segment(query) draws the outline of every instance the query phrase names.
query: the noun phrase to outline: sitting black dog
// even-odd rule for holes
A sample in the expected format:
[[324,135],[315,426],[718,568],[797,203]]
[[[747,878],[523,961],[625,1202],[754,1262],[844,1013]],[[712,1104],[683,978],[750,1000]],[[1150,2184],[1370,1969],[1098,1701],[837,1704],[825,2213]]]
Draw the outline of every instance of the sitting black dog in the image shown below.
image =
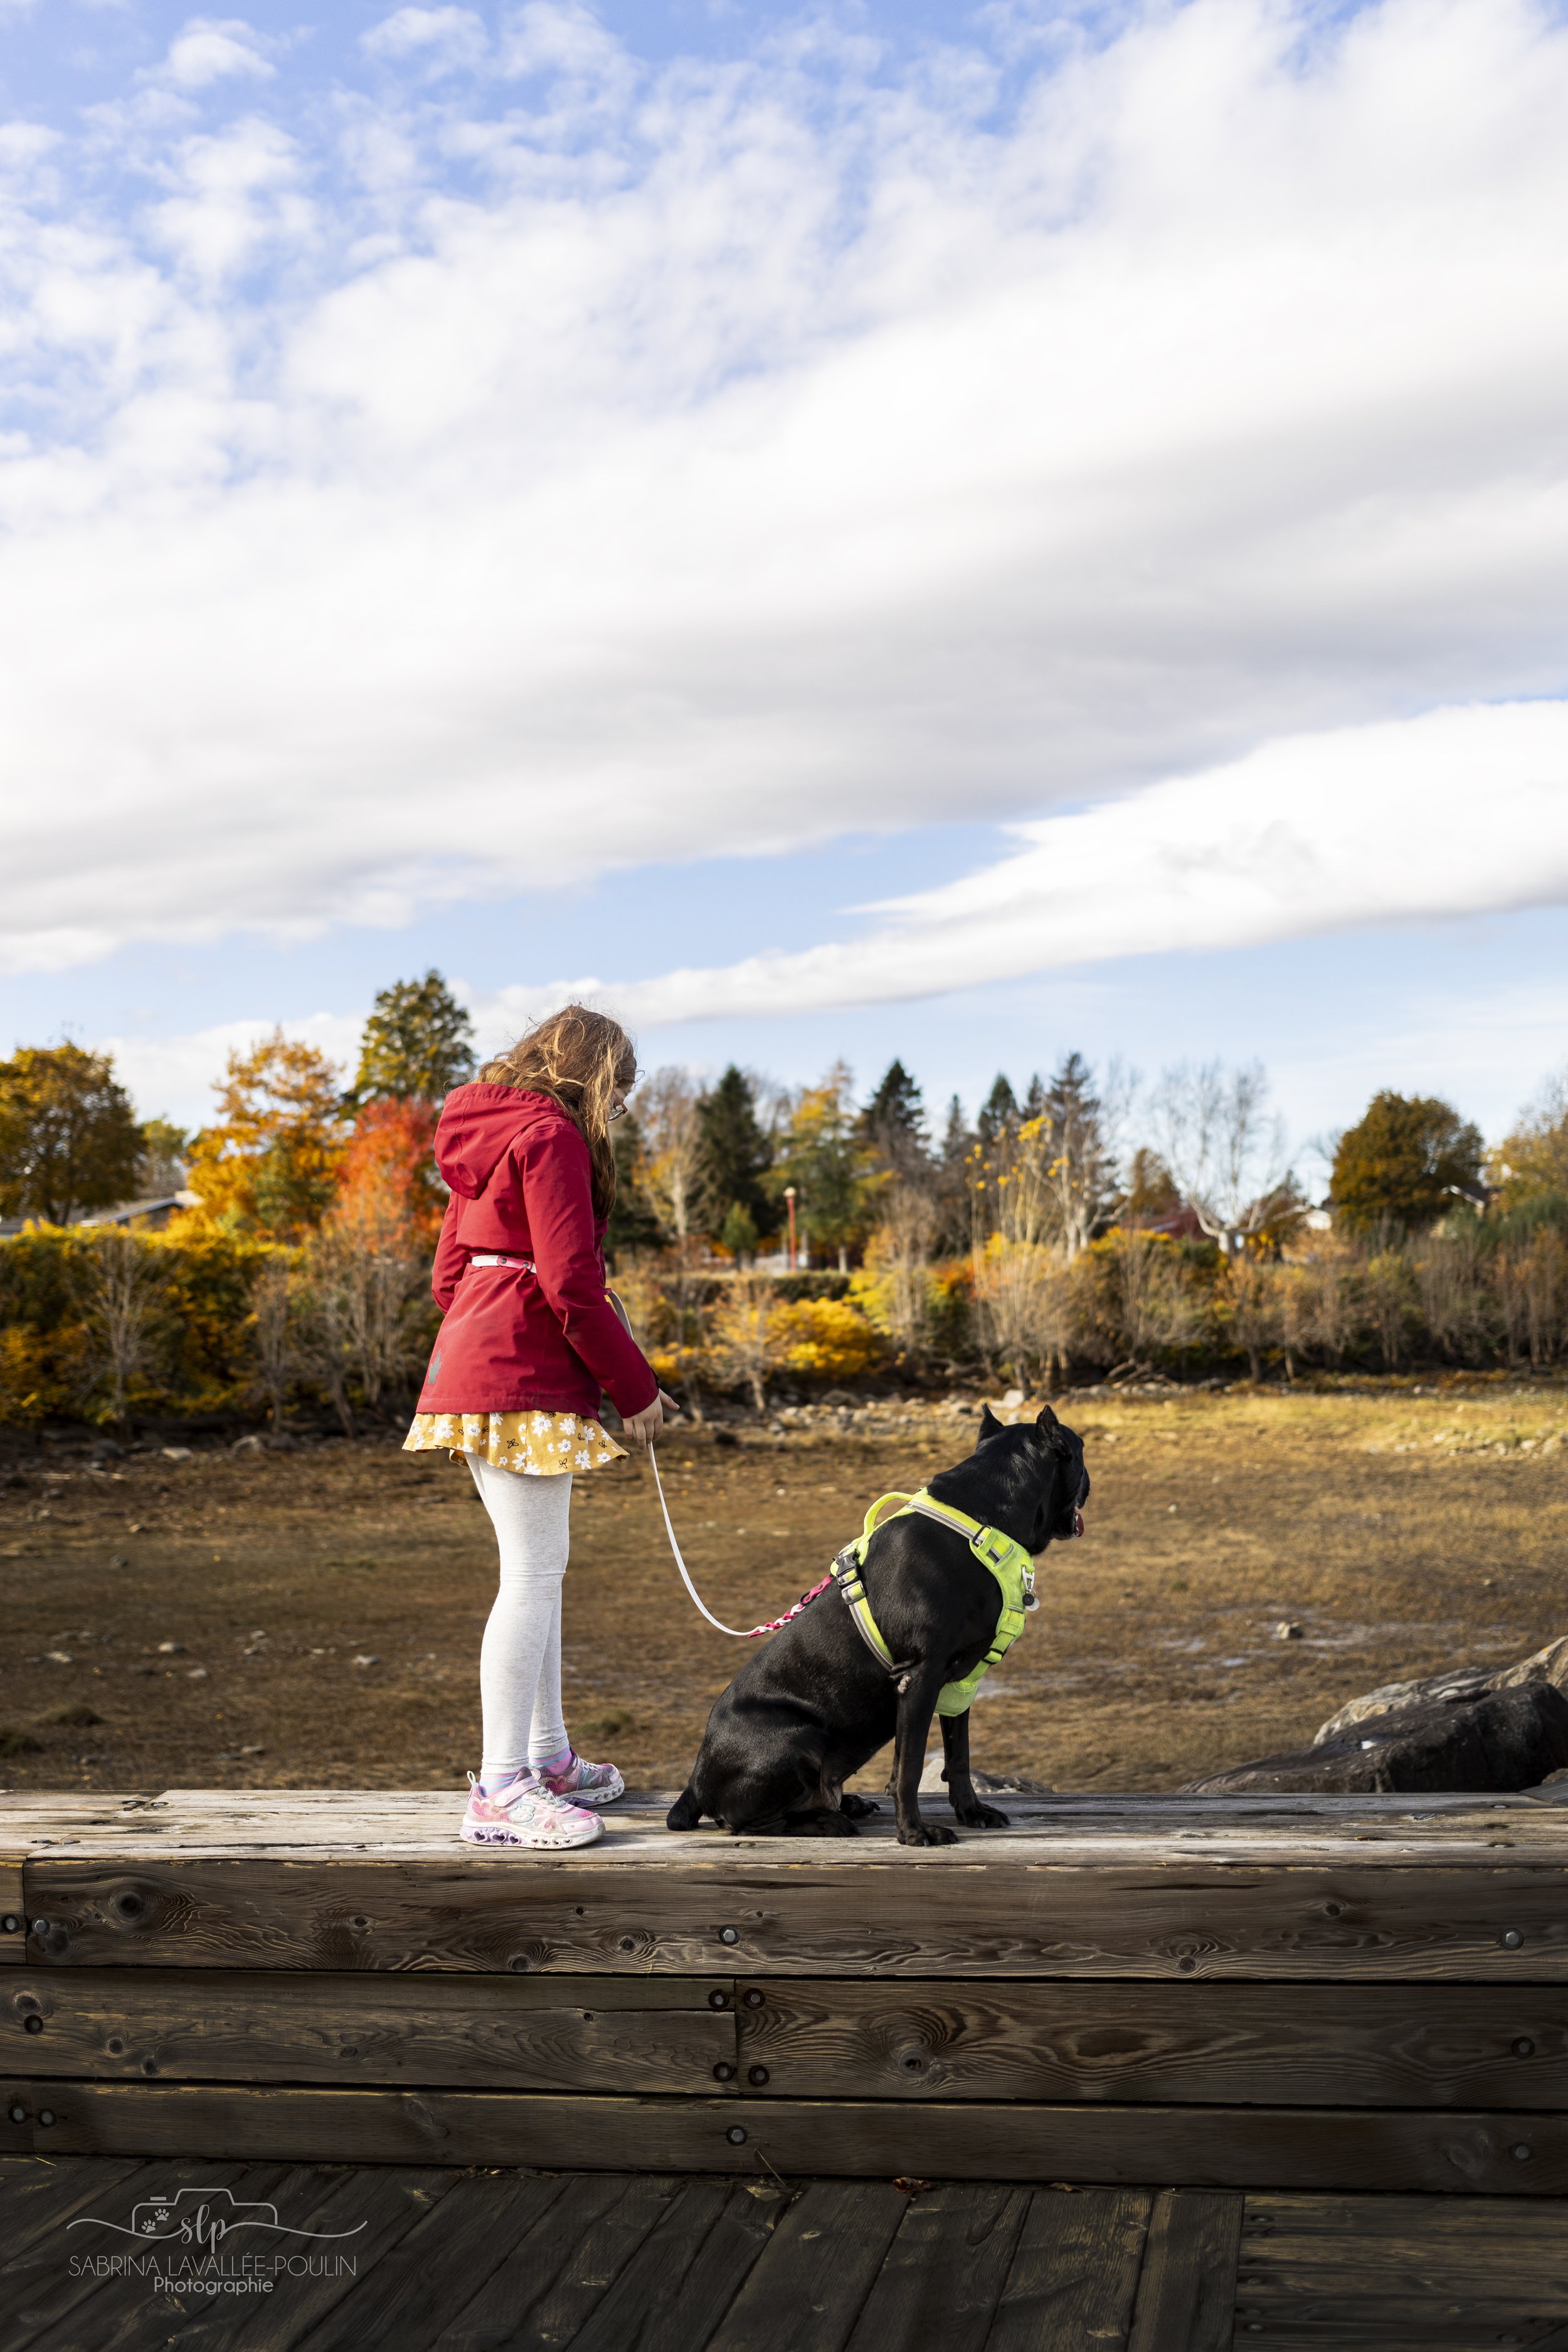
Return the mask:
[[[842,1788],[891,1737],[896,1741],[892,1780],[899,1842],[921,1845],[952,1843],[953,1831],[921,1821],[918,1791],[932,1715],[943,1685],[964,1678],[992,1647],[1003,1600],[997,1581],[959,1532],[920,1515],[884,1521],[868,1545],[862,1579],[874,1617],[899,1668],[896,1680],[869,1649],[835,1587],[827,1589],[745,1664],[714,1705],[689,1784],[667,1816],[670,1830],[692,1830],[706,1814],[735,1832],[853,1835],[855,1818],[879,1808]],[[1052,1541],[1081,1533],[1081,1511],[1090,1491],[1080,1440],[1047,1406],[1036,1423],[1005,1427],[985,1407],[974,1453],[929,1482],[930,1496],[1009,1536],[1037,1558]],[[1005,1815],[979,1802],[970,1778],[967,1714],[942,1719],[945,1779],[955,1816],[965,1826],[1005,1827]]]

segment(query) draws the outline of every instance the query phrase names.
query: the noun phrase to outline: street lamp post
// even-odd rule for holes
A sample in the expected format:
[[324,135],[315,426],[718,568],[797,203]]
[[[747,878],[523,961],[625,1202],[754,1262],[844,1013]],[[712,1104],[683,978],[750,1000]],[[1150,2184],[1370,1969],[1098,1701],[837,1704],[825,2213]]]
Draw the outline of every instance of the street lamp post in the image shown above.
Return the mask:
[[794,1185],[784,1187],[784,1198],[786,1204],[788,1226],[788,1266],[792,1273],[796,1270],[797,1255],[795,1212],[796,1191]]

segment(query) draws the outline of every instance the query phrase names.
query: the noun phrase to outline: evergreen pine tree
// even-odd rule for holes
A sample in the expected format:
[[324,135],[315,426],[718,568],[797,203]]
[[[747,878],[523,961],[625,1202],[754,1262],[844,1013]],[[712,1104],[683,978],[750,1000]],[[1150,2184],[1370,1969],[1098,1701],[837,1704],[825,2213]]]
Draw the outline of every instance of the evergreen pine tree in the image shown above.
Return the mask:
[[988,1096],[979,1113],[977,1126],[979,1140],[987,1150],[993,1148],[1005,1129],[1017,1125],[1019,1115],[1017,1101],[1005,1074],[998,1073]]
[[763,1181],[772,1160],[772,1147],[757,1118],[754,1086],[736,1066],[731,1064],[714,1087],[701,1097],[698,1111],[700,1132],[699,1186],[704,1227],[712,1236],[720,1234],[731,1210],[738,1206],[748,1214],[759,1236],[773,1233],[779,1220],[776,1206],[769,1199]]
[[359,1066],[348,1103],[353,1108],[372,1100],[419,1098],[438,1105],[453,1087],[472,1076],[475,1066],[470,1016],[452,995],[442,975],[432,968],[422,981],[398,982],[378,993],[362,1035]]
[[870,1149],[887,1168],[906,1179],[926,1173],[929,1159],[922,1091],[898,1059],[893,1060],[861,1115],[861,1129]]

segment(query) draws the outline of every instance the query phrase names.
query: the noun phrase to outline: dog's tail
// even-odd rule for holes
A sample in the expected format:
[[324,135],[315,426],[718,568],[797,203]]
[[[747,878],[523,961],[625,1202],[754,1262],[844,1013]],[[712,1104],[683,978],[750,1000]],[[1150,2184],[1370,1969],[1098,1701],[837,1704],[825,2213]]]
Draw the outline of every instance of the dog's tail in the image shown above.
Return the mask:
[[679,1832],[689,1831],[699,1827],[705,1808],[689,1784],[670,1809],[667,1816],[667,1826],[670,1831]]

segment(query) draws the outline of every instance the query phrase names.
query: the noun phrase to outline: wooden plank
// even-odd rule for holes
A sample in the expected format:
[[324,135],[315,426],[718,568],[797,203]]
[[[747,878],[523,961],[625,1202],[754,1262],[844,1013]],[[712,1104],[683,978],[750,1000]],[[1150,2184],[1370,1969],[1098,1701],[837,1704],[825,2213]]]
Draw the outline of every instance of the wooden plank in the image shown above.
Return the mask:
[[706,2352],[842,2352],[907,2209],[905,2195],[889,2184],[832,2180],[812,2182],[779,2221],[766,2248],[707,2346]]
[[293,2338],[305,2352],[361,2352],[365,2345],[395,2344],[398,2352],[426,2352],[455,2313],[469,2302],[506,2257],[512,2235],[557,2202],[553,2184],[521,2182],[510,2175],[462,2176],[370,2265],[362,2265],[350,2289]]
[[353,2162],[672,2169],[809,2178],[828,2164],[846,2176],[1037,2181],[1042,2179],[1191,2187],[1405,2189],[1505,2197],[1568,2195],[1568,2117],[1473,2113],[1407,2112],[1173,2106],[783,2102],[749,2109],[721,2098],[658,2099],[555,2095],[11,2081],[0,2084],[0,2112],[20,2104],[30,2119],[47,2105],[55,2125],[2,2126],[16,2147],[91,2155],[207,2152],[214,2157]]
[[7,1835],[0,1852],[0,1966],[22,1966],[26,1958],[26,1928],[23,1850]]
[[64,2228],[78,2212],[95,2209],[97,2200],[120,2195],[126,2183],[145,2170],[142,2159],[72,2158],[47,2165],[29,2156],[0,2160],[0,2242],[5,2248],[5,2263],[16,2260],[38,2240]]
[[[658,2223],[571,2345],[576,2352],[689,2352],[706,2346],[762,2254],[789,2203],[788,2195],[770,2183],[734,2184],[702,2181],[689,2184],[668,2217]],[[712,2200],[720,2200],[707,2229],[700,2228],[701,2217]]]
[[[362,2282],[376,2280],[381,2264],[411,2231],[465,2177],[455,2172],[386,2167],[346,2173],[306,2166],[291,2175],[279,2191],[280,2212],[300,2226],[327,2233],[329,2244],[339,2231],[355,2233],[337,2242],[354,2248],[346,2263],[316,2263],[277,2281],[273,2292],[248,2309],[226,2309],[221,2299],[203,2298],[174,2337],[180,2352],[289,2352],[355,2293]],[[141,2352],[142,2338],[133,2336],[129,2346],[95,2342],[91,2352]]]
[[724,1979],[502,1978],[480,1986],[471,1978],[47,1969],[24,1972],[0,2004],[0,2070],[97,2079],[426,2084],[449,2088],[521,2088],[719,2094],[715,2065],[735,2066],[736,2044],[732,1982]]
[[1304,2352],[1500,2352],[1500,2347],[1527,2347],[1529,2352],[1568,2352],[1568,2324],[1556,2317],[1497,2314],[1487,2309],[1450,2304],[1424,2305],[1410,2308],[1370,2297],[1358,2297],[1339,2305],[1275,2311],[1250,2305],[1238,2312],[1233,2341],[1237,2352],[1265,2352],[1269,2345],[1304,2347]]
[[[129,2284],[139,2303],[156,2293],[147,2279],[128,2282],[122,2268],[117,2275],[110,2266],[129,2260],[148,2263],[154,2251],[110,2229],[94,2230],[85,2218],[78,2216],[76,2226],[59,2242],[38,2241],[5,2273],[9,2310],[5,2352],[77,2352],[98,2338],[97,2316],[124,2304]],[[170,2159],[158,2168],[158,2187],[164,2190],[226,2189],[237,2201],[266,2200],[287,2175],[288,2167],[278,2164],[215,2164],[200,2158]],[[108,2205],[105,2216],[129,2219],[132,2205]]]
[[1131,2100],[1262,2105],[1428,2105],[1568,2110],[1568,1988],[1516,1987],[1180,1983],[1036,1984],[958,1979],[902,1985],[750,1976],[739,1979],[740,2081],[748,2096],[929,2099]]
[[983,2352],[1032,2199],[1026,2189],[947,2182],[913,2196],[859,2315],[847,2352],[888,2352],[891,2347],[941,2346],[942,2352]]
[[1244,2199],[1236,2192],[1164,2189],[1154,2200],[1127,2352],[1227,2352],[1232,2341]]
[[1447,1979],[1517,1983],[1568,1981],[1568,1917],[1559,1870],[1528,1866],[1444,1871],[1363,1864],[1351,1870],[1228,1868],[1168,1858],[1156,1868],[1031,1868],[1005,1875],[964,1868],[866,1865],[853,1874],[788,1858],[713,1873],[676,1864],[610,1871],[592,1860],[598,1850],[474,1867],[459,1852],[427,1864],[368,1859],[300,1864],[265,1855],[208,1860],[172,1858],[120,1866],[47,1854],[26,1866],[33,1966],[174,1966],[286,1969],[707,1974],[722,1966],[805,1975]]
[[1129,2189],[1090,2189],[1073,2191],[1043,2189],[1033,2197],[987,2341],[987,2352],[1035,2352],[1047,2344],[1053,2352],[1082,2352],[1125,2340],[1130,2326],[1148,2225],[1151,2200],[1146,2193]]
[[634,2182],[625,2173],[609,2171],[556,2179],[561,2195],[570,2205],[555,2200],[536,2206],[510,2236],[505,2260],[464,2305],[450,2317],[437,2341],[437,2352],[499,2352],[512,2346],[530,2313],[569,2265],[579,2247],[597,2234],[601,2246],[607,2242],[599,2226],[626,2198]]
[[500,2340],[512,2352],[549,2352],[572,2344],[656,2225],[679,2202],[685,2184],[666,2174],[648,2173],[619,2179],[620,2195],[593,2213],[580,2228],[570,2196],[555,2211],[562,2228],[563,2259],[536,2289],[524,2274],[516,2281],[528,2301]]

